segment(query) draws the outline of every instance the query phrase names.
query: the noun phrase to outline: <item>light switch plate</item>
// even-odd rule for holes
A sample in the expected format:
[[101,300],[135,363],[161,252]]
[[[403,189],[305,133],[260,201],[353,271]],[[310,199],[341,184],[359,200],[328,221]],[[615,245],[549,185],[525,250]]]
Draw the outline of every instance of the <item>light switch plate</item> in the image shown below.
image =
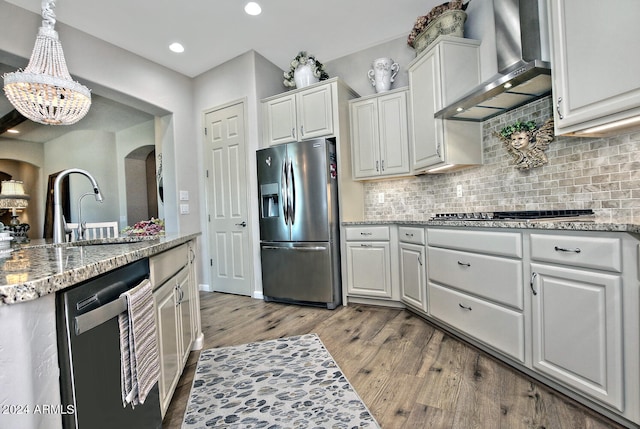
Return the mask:
[[189,204],[180,204],[180,214],[189,214]]
[[180,201],[188,201],[189,199],[189,192],[184,190],[181,190],[179,193],[179,197]]

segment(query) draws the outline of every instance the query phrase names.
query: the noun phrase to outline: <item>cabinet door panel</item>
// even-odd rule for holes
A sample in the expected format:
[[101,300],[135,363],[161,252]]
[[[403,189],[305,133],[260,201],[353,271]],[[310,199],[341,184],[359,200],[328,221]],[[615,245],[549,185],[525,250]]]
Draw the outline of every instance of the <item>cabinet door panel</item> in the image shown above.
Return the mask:
[[[598,123],[605,123],[609,120],[603,117],[630,109],[638,110],[640,102],[640,60],[637,55],[628,55],[635,50],[640,39],[640,27],[637,22],[640,12],[640,3],[636,0],[617,0],[614,7],[602,7],[602,2],[598,0],[560,0],[549,2],[551,22],[551,39],[553,59],[553,86],[554,102],[558,110],[555,115],[556,127],[561,133],[564,128],[574,126],[570,131],[597,125],[599,119],[604,118]],[[595,122],[581,127],[576,125],[587,121]],[[611,78],[612,71],[616,71],[615,78]]]
[[273,100],[265,103],[265,115],[266,139],[269,145],[281,144],[291,142],[296,140],[296,104],[294,95],[290,95]]
[[412,114],[411,128],[412,148],[412,166],[414,170],[444,162],[444,155],[441,145],[443,138],[442,120],[434,118],[435,113],[442,107],[440,82],[441,78],[438,58],[439,48],[435,48],[425,56],[409,70],[410,102],[410,107]]
[[411,305],[425,312],[427,311],[426,290],[426,277],[425,254],[425,246],[407,243],[399,243],[400,259],[401,289],[402,300]]
[[453,250],[428,247],[428,258],[430,266],[429,273],[429,280],[447,285],[484,298],[522,310],[524,305],[523,278],[522,261],[473,253],[462,252]]
[[181,372],[182,364],[181,355],[179,349],[180,336],[178,330],[179,315],[175,290],[175,284],[170,281],[154,292],[154,298],[156,310],[160,361],[160,378],[159,380],[160,398],[163,415],[168,406],[174,386]]
[[184,267],[181,272],[177,274],[175,280],[177,287],[179,307],[180,323],[179,327],[181,330],[180,340],[181,347],[180,347],[182,363],[181,367],[182,369],[189,355],[194,338],[194,332],[192,328],[192,303],[193,295],[191,286],[189,280],[189,272],[187,267]]
[[523,314],[459,292],[428,282],[428,295],[430,315],[458,329],[462,332],[479,340],[494,348],[524,363],[524,318]]
[[391,284],[390,269],[391,265],[390,254],[390,247],[389,242],[363,242],[361,243],[347,243],[347,271],[348,293],[351,294],[382,298],[391,298]]
[[323,86],[303,91],[297,94],[298,140],[304,140],[333,134],[333,118],[332,103],[331,86]]
[[534,274],[532,306],[534,368],[622,411],[623,401],[622,309],[621,294],[622,282],[619,276],[537,264],[530,264]]
[[353,103],[351,107],[351,124],[352,142],[354,146],[354,177],[359,178],[377,176],[380,174],[380,161],[378,125],[378,108],[376,100],[368,100],[364,102]]
[[379,121],[379,134],[380,148],[381,170],[382,174],[397,174],[408,173],[410,169],[408,156],[409,154],[407,106],[406,93],[402,92],[386,96],[380,97],[378,101]]

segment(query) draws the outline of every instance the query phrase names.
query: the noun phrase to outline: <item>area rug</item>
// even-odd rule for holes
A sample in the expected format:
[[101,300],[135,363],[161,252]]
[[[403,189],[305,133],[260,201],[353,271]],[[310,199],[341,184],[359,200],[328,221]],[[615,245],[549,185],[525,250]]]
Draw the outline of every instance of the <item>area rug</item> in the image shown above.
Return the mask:
[[202,352],[198,362],[183,422],[182,429],[212,428],[320,429],[325,428],[345,429],[360,428],[379,428],[378,424],[315,333],[305,335],[252,343],[239,346],[210,349]]

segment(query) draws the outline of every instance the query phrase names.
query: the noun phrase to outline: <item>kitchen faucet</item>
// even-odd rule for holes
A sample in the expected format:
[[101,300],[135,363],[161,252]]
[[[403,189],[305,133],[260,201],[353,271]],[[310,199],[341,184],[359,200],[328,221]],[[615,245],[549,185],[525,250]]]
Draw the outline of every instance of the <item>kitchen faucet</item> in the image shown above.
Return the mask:
[[71,174],[76,173],[86,176],[90,181],[93,187],[93,191],[96,201],[102,202],[103,198],[96,180],[88,171],[77,168],[74,168],[65,170],[58,174],[54,183],[54,198],[53,209],[54,213],[53,234],[54,243],[62,243],[66,241],[65,238],[66,233],[70,232],[66,225],[66,221],[62,212],[62,204],[60,192],[60,185],[63,179]]

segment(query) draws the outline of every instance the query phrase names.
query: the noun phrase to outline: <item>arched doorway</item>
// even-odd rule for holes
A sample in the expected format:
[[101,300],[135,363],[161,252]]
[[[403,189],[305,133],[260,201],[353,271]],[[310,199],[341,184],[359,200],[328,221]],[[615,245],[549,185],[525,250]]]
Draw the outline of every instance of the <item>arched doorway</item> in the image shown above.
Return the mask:
[[138,148],[130,152],[125,158],[126,207],[127,219],[127,224],[132,225],[141,220],[147,220],[151,218],[158,218],[158,189],[156,179],[156,153],[154,145],[146,145]]

